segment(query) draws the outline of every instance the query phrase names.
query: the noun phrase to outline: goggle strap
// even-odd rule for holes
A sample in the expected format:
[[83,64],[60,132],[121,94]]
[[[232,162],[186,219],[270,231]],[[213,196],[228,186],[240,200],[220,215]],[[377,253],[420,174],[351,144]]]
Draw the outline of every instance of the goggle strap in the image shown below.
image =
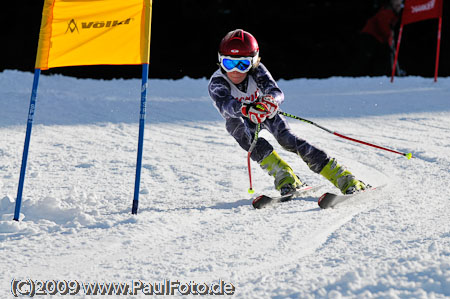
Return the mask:
[[253,63],[252,67],[255,68],[260,64],[261,57],[258,55],[258,58],[257,58],[255,63]]

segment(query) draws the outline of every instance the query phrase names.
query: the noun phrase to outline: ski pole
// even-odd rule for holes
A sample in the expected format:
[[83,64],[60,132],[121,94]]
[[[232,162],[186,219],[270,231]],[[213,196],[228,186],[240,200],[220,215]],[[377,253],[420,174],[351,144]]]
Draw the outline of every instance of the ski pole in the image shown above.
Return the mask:
[[327,132],[342,138],[355,142],[380,149],[405,156],[408,159],[414,158],[411,153],[404,153],[387,148],[356,139],[349,137],[328,129],[315,123],[311,121],[291,114],[284,112],[280,111],[279,114],[305,122],[309,124],[311,124]]
[[256,145],[261,127],[260,123],[258,123],[257,126],[255,133],[254,138],[248,151],[247,159],[248,167],[249,179],[250,187],[247,192],[251,194],[255,192],[254,191],[252,187],[251,167],[250,161],[250,157],[252,152]]

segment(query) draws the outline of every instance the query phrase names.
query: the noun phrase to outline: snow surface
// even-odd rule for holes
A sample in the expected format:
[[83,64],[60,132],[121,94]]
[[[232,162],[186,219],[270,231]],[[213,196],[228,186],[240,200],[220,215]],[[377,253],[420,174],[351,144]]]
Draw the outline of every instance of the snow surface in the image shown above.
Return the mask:
[[[351,202],[333,209],[319,210],[316,198],[326,191],[337,191],[325,179],[311,172],[300,158],[281,149],[268,132],[262,133],[303,179],[313,185],[324,184],[323,188],[304,198],[260,210],[253,210],[248,192],[246,154],[226,132],[223,121],[207,95],[207,79],[150,80],[142,174],[139,215],[131,215],[136,158],[140,93],[140,80],[84,80],[61,76],[41,76],[24,192],[21,221],[12,221],[21,162],[27,114],[33,77],[31,73],[4,70],[0,77],[0,298],[12,297],[10,290],[12,279],[55,280],[76,280],[80,282],[162,282],[167,279],[184,283],[215,283],[221,280],[234,285],[236,298],[450,298],[450,196],[448,190],[450,176],[450,78],[439,78],[436,84],[429,78],[412,77],[396,78],[392,85],[387,77],[279,80],[279,84],[287,97],[282,110],[311,120],[325,127],[349,136],[412,154],[417,158],[409,160],[402,156],[350,142],[292,118],[289,123],[298,134],[335,157],[362,180],[373,185],[387,184],[386,188],[363,200]],[[272,179],[252,162],[254,186],[258,193],[275,194]]]

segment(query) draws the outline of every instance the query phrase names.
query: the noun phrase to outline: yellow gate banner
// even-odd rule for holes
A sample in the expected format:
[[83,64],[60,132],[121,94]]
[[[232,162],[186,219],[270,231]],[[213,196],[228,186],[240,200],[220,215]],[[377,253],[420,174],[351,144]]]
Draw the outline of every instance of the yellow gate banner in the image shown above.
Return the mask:
[[150,35],[152,0],[45,0],[44,5],[35,67],[44,70],[55,67],[82,65],[117,65],[149,63]]

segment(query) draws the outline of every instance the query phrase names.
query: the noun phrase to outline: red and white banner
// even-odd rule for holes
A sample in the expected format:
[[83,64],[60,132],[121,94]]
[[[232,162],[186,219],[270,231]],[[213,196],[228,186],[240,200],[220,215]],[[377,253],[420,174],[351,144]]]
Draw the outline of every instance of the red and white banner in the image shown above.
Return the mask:
[[394,77],[396,69],[398,58],[398,54],[404,25],[424,20],[438,18],[438,25],[437,44],[436,57],[435,68],[434,81],[437,82],[439,61],[440,46],[441,36],[442,20],[442,16],[443,0],[405,0],[404,8],[402,15],[402,19],[399,32],[394,62],[392,68],[391,82],[393,82]]
[[402,17],[402,23],[403,25],[424,20],[429,19],[436,18],[440,18],[442,15],[442,8],[443,0],[405,0],[405,2]]

